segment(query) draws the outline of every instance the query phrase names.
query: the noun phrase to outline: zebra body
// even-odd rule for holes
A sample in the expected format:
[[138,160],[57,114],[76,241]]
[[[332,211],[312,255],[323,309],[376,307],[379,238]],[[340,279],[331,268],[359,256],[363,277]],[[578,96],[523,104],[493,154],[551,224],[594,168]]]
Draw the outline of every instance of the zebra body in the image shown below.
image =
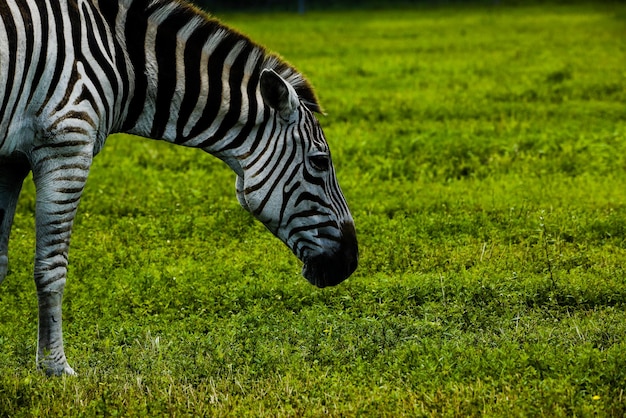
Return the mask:
[[201,149],[223,160],[237,174],[236,189],[238,201],[280,239],[304,262],[303,274],[311,283],[321,287],[338,284],[356,269],[358,252],[354,223],[338,185],[324,136],[313,113],[322,111],[311,87],[298,71],[253,42],[180,0],[0,0],[0,283],[7,274],[9,234],[22,182],[31,170],[36,188],[36,245],[34,275],[39,302],[38,365],[50,374],[74,374],[64,355],[61,325],[61,305],[66,276],[71,227],[92,161],[110,133],[125,132]]

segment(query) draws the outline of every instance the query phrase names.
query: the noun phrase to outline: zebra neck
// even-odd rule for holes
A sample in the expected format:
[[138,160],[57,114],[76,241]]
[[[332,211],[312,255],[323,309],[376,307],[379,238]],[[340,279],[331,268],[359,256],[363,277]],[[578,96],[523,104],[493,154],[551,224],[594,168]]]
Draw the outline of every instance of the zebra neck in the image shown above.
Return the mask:
[[257,93],[259,76],[266,58],[265,51],[247,38],[195,9],[175,1],[119,0],[125,7],[120,7],[120,13],[126,12],[124,34],[127,56],[134,73],[134,91],[128,107],[124,130],[138,135],[206,149],[224,147],[224,143],[250,134],[263,119],[265,111]]

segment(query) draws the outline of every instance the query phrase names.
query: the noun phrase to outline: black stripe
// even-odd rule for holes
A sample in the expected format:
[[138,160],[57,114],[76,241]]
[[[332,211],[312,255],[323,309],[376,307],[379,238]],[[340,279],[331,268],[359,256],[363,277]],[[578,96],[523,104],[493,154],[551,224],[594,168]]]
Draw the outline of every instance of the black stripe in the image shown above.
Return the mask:
[[59,181],[72,182],[85,182],[87,179],[87,173],[74,174],[70,173],[64,173],[61,175],[55,176],[55,180]]
[[62,148],[88,145],[90,143],[87,141],[81,141],[75,140],[73,141],[66,141],[59,143],[48,143],[36,146],[32,148],[32,152],[35,152],[41,149],[46,148],[51,149],[58,148]]
[[188,138],[183,135],[184,129],[195,109],[201,87],[201,76],[200,72],[202,55],[202,48],[207,41],[209,36],[209,32],[205,30],[196,30],[189,38],[185,46],[184,60],[185,76],[185,89],[179,112],[177,124],[177,143],[185,142]]
[[[48,81],[43,78],[43,74],[47,60],[48,46],[48,42],[40,42],[40,54],[38,58],[37,66],[34,75],[33,80],[35,80],[36,85],[31,86],[31,90],[28,99],[28,103],[31,103],[33,95],[38,88],[40,83],[47,83]],[[40,17],[41,33],[44,40],[48,38],[49,25],[48,12],[46,6],[46,2],[35,1],[34,3],[38,10],[37,12]]]
[[[270,111],[269,107],[265,107],[264,115],[266,120],[268,120],[268,122],[262,124],[262,129],[259,129],[252,145],[250,148],[251,149],[250,154],[257,152],[257,157],[252,161],[242,168],[246,170],[256,165],[259,160],[266,152],[272,141],[264,141],[264,149],[258,152],[258,148],[263,138],[267,132],[268,125],[271,121],[271,125],[268,138],[273,138],[275,132],[278,125],[276,118],[270,121]],[[239,158],[244,158],[248,155],[244,155]]]
[[322,212],[316,209],[309,209],[302,211],[293,213],[288,219],[285,225],[289,225],[290,224],[294,221],[298,219],[305,219],[310,218],[316,216],[328,216],[329,214],[325,212]]
[[[87,160],[90,156],[90,154],[78,152],[67,152],[65,153],[57,153],[40,158],[37,162],[39,166],[49,161],[61,161],[65,158],[69,159],[77,157],[83,157]],[[90,165],[78,164],[71,164],[58,167],[54,167],[53,170],[57,170],[61,167],[65,169],[67,168],[72,169],[78,168],[88,172]]]
[[[105,103],[106,95],[104,88],[100,80],[103,78],[109,82],[107,88],[111,87],[113,99],[117,98],[119,92],[116,77],[115,68],[110,65],[107,58],[103,53],[98,44],[96,37],[104,37],[103,33],[107,30],[104,26],[99,26],[97,30],[94,30],[93,23],[89,17],[86,5],[83,4],[82,12],[87,34],[87,43],[89,51],[95,60],[99,65],[99,70],[105,74],[97,74],[93,66],[91,66],[88,60],[84,59],[84,68],[87,76],[95,87],[102,102],[107,105],[105,110],[106,122],[106,126],[110,126],[110,118],[114,115],[110,115],[111,103]],[[96,18],[96,24],[102,25],[102,21]],[[93,107],[94,110],[99,111],[98,107]],[[83,58],[81,50],[81,58]]]
[[[316,243],[309,239],[302,237],[294,242],[293,244],[293,248],[298,248],[297,252],[298,259],[302,259],[306,252],[316,251],[315,250],[320,247]],[[302,243],[306,243],[299,248],[297,247],[302,244]],[[306,244],[310,244],[311,245],[306,245]],[[296,251],[293,252],[296,253]]]
[[[248,100],[248,118],[244,126],[235,139],[229,142],[227,145],[218,151],[220,152],[241,147],[248,138],[256,125],[256,120],[258,105],[256,98],[256,91],[258,87],[261,70],[261,63],[259,59],[256,64],[254,69],[248,81],[246,93]],[[255,149],[260,139],[258,135],[257,135],[251,149]],[[252,51],[246,53],[246,55],[250,54]]]
[[[49,267],[46,265],[41,264],[37,264],[36,269],[34,276],[37,287],[42,289],[57,281],[65,279],[66,274],[66,270],[67,260],[65,263],[61,263],[61,265],[57,265]],[[45,272],[60,268],[64,269],[63,270],[54,275],[50,276],[47,280],[43,280],[45,276],[49,276]],[[39,307],[40,311],[42,308],[42,304]],[[62,358],[60,355],[58,359]]]
[[[92,126],[92,127],[96,128],[96,124],[89,114],[79,111],[75,111],[71,110],[62,116],[57,118],[53,124],[49,126],[49,130],[54,130],[63,122],[69,119],[79,120],[86,122]],[[68,129],[81,129],[79,128],[66,128],[65,131]]]
[[19,89],[18,98],[22,96],[23,91],[26,79],[26,76],[29,71],[31,64],[34,47],[34,36],[33,27],[32,16],[30,12],[26,6],[20,7],[19,8],[22,18],[22,26],[25,32],[25,45],[23,44],[20,46],[25,47],[25,53],[24,72],[22,75],[22,79],[21,84]]
[[319,230],[316,236],[317,238],[324,239],[340,243],[342,240],[341,231],[338,227],[335,229],[338,233],[338,235],[331,235],[327,233],[319,233]]
[[80,78],[80,76],[76,68],[76,63],[75,61],[71,73],[70,78],[67,83],[65,92],[64,96],[61,101],[58,102],[55,108],[55,112],[59,111],[65,107],[69,101],[71,94],[76,83]]
[[[84,186],[81,185],[80,187],[69,187],[67,186],[56,188],[55,191],[60,193],[71,194],[83,192]],[[58,179],[54,179],[57,180],[58,182]]]
[[[261,181],[253,186],[246,188],[246,193],[255,191],[259,189],[270,179],[273,172],[282,160],[285,153],[285,148],[287,147],[281,146],[279,155],[277,152],[278,146],[282,144],[285,140],[285,134],[279,136],[273,141],[266,141],[274,146],[270,152],[271,160],[266,162],[254,173],[249,177],[254,178],[260,177]],[[268,170],[268,164],[275,162],[270,170]],[[265,152],[269,147],[264,150]]]
[[[107,33],[109,33],[107,24],[101,17],[97,10],[95,10],[86,4],[83,4],[82,13],[82,18],[87,29],[88,43],[90,51],[93,56],[93,50],[96,49],[101,59],[98,59],[98,62],[107,69],[112,68],[109,62],[114,59],[114,51],[110,49]],[[113,83],[115,80],[115,72],[113,70],[108,74],[112,74],[107,78]],[[113,96],[116,97],[118,92],[117,85],[112,85],[114,92]],[[96,41],[98,38],[101,42],[102,46],[99,46]],[[93,22],[97,26],[97,30],[92,26]],[[115,26],[112,26],[113,30],[115,30]]]
[[[296,181],[289,189],[283,188],[283,193],[281,207],[279,211],[279,215],[278,224],[282,225],[286,211],[292,196],[302,185],[300,181]],[[291,179],[297,176],[297,174],[301,169],[303,163],[297,163],[293,168],[290,173],[286,173],[284,179]],[[291,216],[290,219],[287,223],[291,222]]]
[[[311,131],[311,125],[315,122],[308,119],[306,114],[300,112],[300,116],[304,122],[299,124],[297,128],[301,139],[301,147],[306,150],[311,148],[311,142],[310,138],[313,138]],[[320,186],[324,190],[326,189],[325,182],[323,178],[312,175],[306,168],[303,171],[303,177],[306,182],[315,185]],[[304,140],[309,137],[308,141]]]
[[78,157],[83,157],[88,158],[89,156],[88,154],[80,151],[73,150],[69,150],[64,152],[55,152],[54,155],[48,155],[39,159],[37,163],[42,163],[48,161],[61,161],[67,159]]
[[[8,39],[8,45],[1,47],[7,48],[9,53],[8,64],[8,76],[9,78],[0,109],[0,115],[5,115],[8,104],[14,85],[11,81],[17,78],[16,70],[17,48],[18,42],[15,22],[13,19],[12,13],[6,3],[0,3],[0,13],[3,17],[3,21]],[[0,144],[1,146],[6,138],[3,138]]]
[[[45,226],[48,229],[54,229],[49,233],[59,235],[66,234],[71,231],[72,223],[65,219],[61,224],[63,225],[62,229],[59,225],[53,225],[50,223],[46,223]],[[49,235],[46,240],[46,244],[49,246],[54,245],[67,245],[67,238],[62,236],[60,237],[56,237]]]
[[[287,156],[287,158],[283,157],[285,148],[287,147],[283,147],[281,151],[281,155],[275,160],[281,163],[273,166],[269,172],[264,173],[266,181],[272,177],[274,172],[279,165],[282,169],[261,202],[258,208],[257,208],[252,212],[257,215],[260,214],[269,201],[272,194],[277,185],[285,178],[285,173],[289,167],[293,164],[296,153],[295,148],[292,153]],[[280,214],[280,218],[282,218],[283,214]]]
[[[72,39],[71,46],[74,50],[75,57],[80,58],[80,52],[82,49],[82,41],[80,29],[80,15],[77,10],[71,3],[68,8],[70,27],[72,34]],[[75,60],[71,73],[70,79],[67,84],[65,94],[62,100],[56,106],[55,111],[59,111],[65,107],[69,101],[72,92],[75,85],[80,78],[80,75],[77,70]],[[62,63],[65,57],[64,55],[57,61]],[[60,40],[64,41],[64,37],[62,35]]]
[[[111,71],[120,73],[121,85],[117,85],[117,78],[114,73],[110,80],[111,84],[117,86],[115,97],[121,105],[121,108],[114,110],[122,111],[128,100],[130,87],[128,77],[128,71],[124,54],[122,47],[114,35],[116,32],[116,21],[119,11],[119,4],[117,1],[105,0],[98,0],[98,7],[107,25],[111,32],[114,46],[114,51],[108,51],[116,67]],[[107,33],[106,25],[98,19],[96,14],[97,21],[100,33]],[[114,115],[109,115],[109,119],[120,117],[118,113]]]
[[63,209],[60,209],[56,211],[48,212],[47,211],[47,215],[52,216],[60,216],[67,215],[75,211],[76,211],[77,207],[72,207],[74,206]]
[[[80,196],[75,196],[77,197],[71,197],[61,200],[53,200],[50,202],[60,206],[63,205],[73,205],[79,201],[80,200]],[[66,232],[70,232],[68,231],[71,230],[71,223],[68,227]],[[64,231],[59,231],[62,232]]]
[[322,177],[318,177],[313,175],[306,169],[304,170],[303,171],[303,177],[306,182],[310,184],[313,184],[320,187],[324,190],[326,190],[326,183]]
[[[221,40],[221,42],[214,50],[209,58],[208,64],[209,70],[209,81],[210,85],[207,103],[201,117],[190,133],[190,137],[195,137],[208,128],[215,119],[220,109],[222,98],[222,73],[225,60],[232,48],[232,42],[227,38]],[[211,22],[210,26],[212,26],[217,30],[222,27],[214,22]],[[214,141],[210,138],[206,145]],[[205,147],[204,142],[198,147]]]
[[144,42],[147,29],[147,21],[144,14],[145,5],[143,1],[133,1],[128,11],[125,29],[126,47],[131,64],[134,70],[134,88],[133,95],[130,101],[126,117],[121,130],[126,131],[134,127],[144,109],[144,104],[147,92],[147,78],[145,72],[146,61],[145,58],[145,47]]
[[118,1],[106,0],[98,0],[98,7],[102,15],[107,22],[110,28],[116,28],[116,20],[118,13],[119,9],[119,5]]
[[320,223],[306,225],[298,227],[292,228],[289,232],[288,239],[297,234],[301,232],[318,229],[325,228],[338,228],[337,223],[334,221],[329,220],[329,221],[320,222]]
[[330,209],[331,209],[331,204],[323,200],[318,196],[311,194],[310,192],[304,191],[298,197],[296,201],[295,206],[297,206],[301,203],[305,201],[310,201],[315,203],[325,208]]
[[[229,104],[229,108],[221,123],[219,128],[213,136],[214,140],[218,141],[224,138],[229,131],[238,123],[241,114],[242,98],[241,88],[243,81],[245,64],[252,49],[252,45],[246,44],[239,53],[232,64],[229,75],[229,91],[230,95]],[[202,147],[210,145],[205,142]]]
[[165,19],[160,25],[155,38],[155,50],[158,69],[158,84],[156,101],[155,106],[156,107],[150,136],[155,139],[161,139],[170,119],[170,108],[175,91],[177,78],[176,69],[176,61],[177,33],[189,20],[190,16],[177,9]]
[[55,2],[48,2],[53,12],[53,27],[55,28],[57,40],[56,44],[57,48],[55,67],[52,77],[49,81],[49,86],[44,100],[38,113],[39,114],[42,112],[53,95],[55,90],[58,86],[62,72],[66,53],[63,30],[63,18],[59,3]]
[[[47,171],[48,173],[52,172],[56,172],[66,170],[80,170],[88,172],[90,168],[90,163],[81,164],[83,163],[67,163],[69,164],[64,164],[57,166],[52,167],[52,169]],[[41,171],[41,166],[45,164],[48,160],[56,160],[53,158],[42,158],[36,162],[36,166],[33,168],[33,172]],[[69,157],[80,156],[78,155],[73,155]],[[83,157],[87,157],[84,154]]]
[[74,102],[75,105],[79,105],[82,101],[86,101],[90,103],[92,109],[97,109],[97,104],[96,100],[91,91],[90,91],[85,87],[84,86],[80,93],[77,97]]
[[67,259],[67,246],[50,250],[41,259],[48,260],[59,256],[63,257],[63,260],[58,262],[47,265],[41,269],[47,271],[52,270],[56,268],[62,268],[66,267],[67,262],[66,257]]

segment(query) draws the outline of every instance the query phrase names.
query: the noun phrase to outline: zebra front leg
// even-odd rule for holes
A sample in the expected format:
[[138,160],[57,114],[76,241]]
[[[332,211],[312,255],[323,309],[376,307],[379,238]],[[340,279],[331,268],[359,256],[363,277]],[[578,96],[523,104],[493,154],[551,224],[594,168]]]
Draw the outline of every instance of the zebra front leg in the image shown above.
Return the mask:
[[75,374],[68,363],[64,352],[62,330],[62,301],[67,272],[68,254],[72,224],[92,160],[91,147],[75,141],[67,141],[67,146],[57,144],[39,147],[33,157],[33,177],[37,190],[36,213],[36,248],[34,277],[37,289],[39,313],[37,366],[50,375]]
[[21,189],[23,181],[29,170],[28,162],[23,158],[18,157],[7,159],[0,159],[0,284],[6,276],[8,269],[8,241],[18,199]]

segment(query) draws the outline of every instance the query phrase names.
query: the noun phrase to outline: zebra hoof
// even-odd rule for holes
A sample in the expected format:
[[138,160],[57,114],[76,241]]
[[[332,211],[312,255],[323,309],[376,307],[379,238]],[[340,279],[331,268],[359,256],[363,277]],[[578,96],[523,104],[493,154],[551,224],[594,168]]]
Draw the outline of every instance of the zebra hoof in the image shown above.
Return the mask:
[[45,364],[45,363],[40,366],[40,369],[44,370],[47,376],[60,376],[65,375],[72,376],[76,376],[77,374],[69,364],[66,362],[63,364]]
[[63,374],[71,376],[77,376],[77,374],[69,364],[66,364],[63,371]]

